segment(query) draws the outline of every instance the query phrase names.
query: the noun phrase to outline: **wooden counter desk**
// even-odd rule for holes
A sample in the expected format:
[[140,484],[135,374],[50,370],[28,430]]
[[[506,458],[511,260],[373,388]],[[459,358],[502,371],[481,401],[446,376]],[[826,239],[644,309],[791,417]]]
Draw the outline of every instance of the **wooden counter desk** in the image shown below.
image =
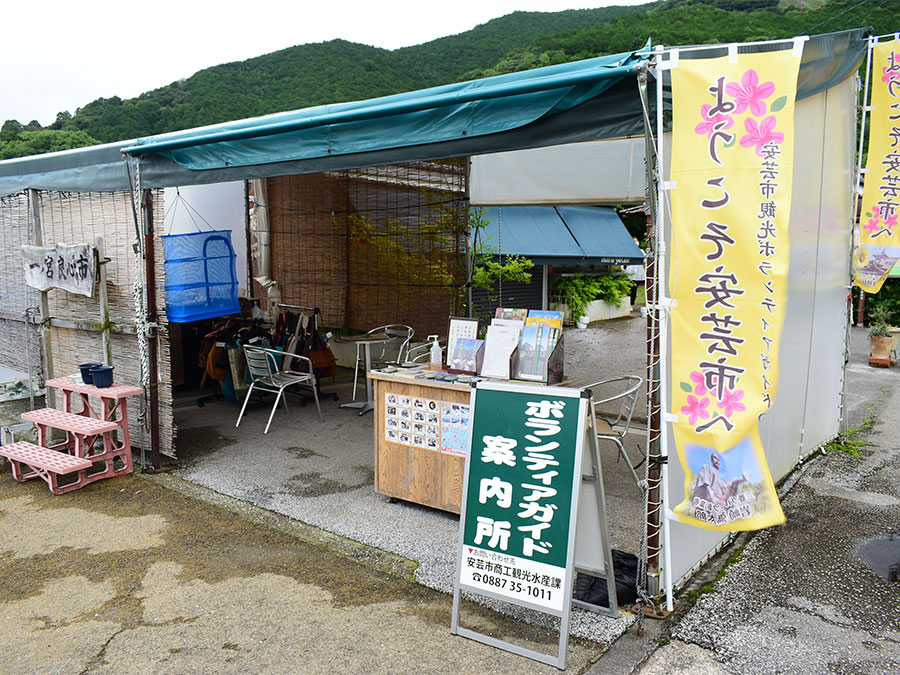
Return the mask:
[[406,375],[373,372],[369,374],[374,386],[375,422],[375,490],[384,495],[456,513],[460,512],[470,416],[469,409],[471,385],[414,378]]

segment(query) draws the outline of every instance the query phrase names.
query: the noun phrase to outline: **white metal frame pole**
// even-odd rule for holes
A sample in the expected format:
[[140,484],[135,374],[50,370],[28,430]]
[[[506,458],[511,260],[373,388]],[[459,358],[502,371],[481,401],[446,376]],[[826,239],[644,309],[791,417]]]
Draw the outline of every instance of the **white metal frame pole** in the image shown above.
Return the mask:
[[[867,60],[865,73],[866,73],[862,103],[857,161],[857,183],[854,187],[854,194],[858,188],[858,178],[864,174],[865,170],[862,165],[865,131],[865,127],[867,112],[872,109],[868,102],[871,73],[871,68],[873,49],[879,38],[869,35],[867,47]],[[856,247],[856,229],[853,240],[854,248]]]
[[859,233],[858,220],[856,216],[862,197],[858,192],[860,179],[865,173],[862,163],[867,112],[871,109],[869,102],[869,92],[873,49],[879,38],[869,35],[867,43],[867,59],[865,73],[865,79],[861,109],[857,158],[856,173],[852,188],[851,239],[849,266],[850,281],[848,291],[850,299],[845,334],[845,359],[843,369],[841,401],[841,419],[842,435],[845,440],[849,433],[846,407],[847,389],[847,366],[849,362],[851,346],[851,327],[855,310],[852,299],[854,259],[859,245]]
[[[40,291],[40,332],[43,350],[43,377],[39,378],[42,386],[46,388],[46,400],[49,407],[54,408],[56,404],[56,393],[54,387],[46,387],[46,382],[54,377],[55,373],[52,346],[51,327],[51,319],[49,311],[48,290]],[[37,189],[29,188],[28,192],[31,211],[33,231],[33,245],[38,246],[44,246],[44,240],[40,195]]]
[[667,294],[666,271],[665,215],[667,206],[664,195],[671,186],[663,179],[666,170],[663,128],[663,73],[673,61],[677,65],[677,50],[673,50],[669,61],[663,63],[664,49],[660,44],[656,49],[657,76],[656,80],[657,108],[656,112],[658,169],[659,179],[657,183],[657,204],[655,281],[656,285],[656,310],[659,329],[660,436],[659,443],[660,455],[663,460],[660,473],[661,477],[663,548],[663,556],[666,602],[668,612],[674,609],[669,517],[670,509],[668,482],[668,422],[667,403],[668,387],[667,369],[669,365],[667,354],[668,323],[670,302]]

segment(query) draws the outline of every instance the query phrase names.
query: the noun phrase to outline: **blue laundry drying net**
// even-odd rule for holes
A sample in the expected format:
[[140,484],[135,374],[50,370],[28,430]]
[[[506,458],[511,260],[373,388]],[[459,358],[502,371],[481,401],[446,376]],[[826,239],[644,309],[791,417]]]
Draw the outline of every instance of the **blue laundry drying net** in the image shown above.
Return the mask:
[[230,239],[230,231],[225,230],[163,236],[166,261],[166,296],[168,317],[171,322],[182,323],[239,313],[238,286],[235,271],[235,255]]

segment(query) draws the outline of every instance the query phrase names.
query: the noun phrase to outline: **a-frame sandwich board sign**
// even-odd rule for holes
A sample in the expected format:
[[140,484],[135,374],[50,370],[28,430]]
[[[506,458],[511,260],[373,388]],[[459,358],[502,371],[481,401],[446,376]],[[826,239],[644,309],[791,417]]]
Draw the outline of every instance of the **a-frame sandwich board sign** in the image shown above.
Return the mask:
[[575,568],[576,572],[600,578],[606,582],[608,602],[606,607],[573,598],[573,604],[579,608],[613,617],[619,616],[604,489],[601,460],[596,432],[597,422],[592,398],[591,400],[587,434],[582,460],[583,473],[578,503],[575,554]]
[[[586,440],[590,445],[593,457],[597,458],[590,391],[571,388],[538,386],[516,383],[478,381],[472,388],[469,452],[466,461],[451,628],[452,632],[565,670],[575,559],[575,544],[580,488],[583,478],[583,456]],[[486,596],[561,618],[558,653],[556,657],[460,626],[459,618],[462,592]],[[578,567],[611,571],[608,536],[602,536],[606,560],[592,561]],[[600,535],[607,532],[601,483],[599,501],[595,501],[602,524]],[[615,589],[608,574],[612,613],[616,612]]]

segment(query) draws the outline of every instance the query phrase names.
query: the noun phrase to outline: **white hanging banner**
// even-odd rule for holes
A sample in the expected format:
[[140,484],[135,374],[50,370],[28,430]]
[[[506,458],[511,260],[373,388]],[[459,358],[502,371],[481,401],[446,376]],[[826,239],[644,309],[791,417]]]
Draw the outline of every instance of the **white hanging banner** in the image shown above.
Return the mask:
[[70,245],[59,243],[52,247],[42,247],[26,245],[21,246],[23,258],[25,281],[27,285],[42,291],[57,288],[89,297],[93,295],[95,277],[94,248],[87,244],[78,244]]
[[646,172],[644,161],[644,137],[624,138],[584,142],[479,155],[471,158],[470,191],[470,205],[475,206],[518,205],[603,204],[641,203],[645,196]]

